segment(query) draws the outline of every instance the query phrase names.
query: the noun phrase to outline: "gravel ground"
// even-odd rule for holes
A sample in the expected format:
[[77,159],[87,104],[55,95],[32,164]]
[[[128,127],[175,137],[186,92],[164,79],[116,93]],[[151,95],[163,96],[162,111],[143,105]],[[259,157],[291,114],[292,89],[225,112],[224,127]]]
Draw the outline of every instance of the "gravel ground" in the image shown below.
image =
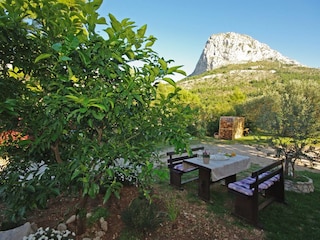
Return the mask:
[[[206,150],[210,152],[210,154],[221,153],[231,153],[233,152],[239,155],[249,156],[252,163],[258,164],[262,166],[262,167],[267,165],[278,159],[275,155],[275,150],[269,147],[251,146],[253,145],[237,144],[209,144],[203,143],[205,144],[192,145],[192,147],[204,146]],[[319,172],[320,170],[320,164],[316,164],[313,168],[310,168],[309,161],[297,161],[296,170],[307,170]],[[173,151],[173,148],[169,148],[161,151],[161,157],[165,162],[166,156],[166,151]]]

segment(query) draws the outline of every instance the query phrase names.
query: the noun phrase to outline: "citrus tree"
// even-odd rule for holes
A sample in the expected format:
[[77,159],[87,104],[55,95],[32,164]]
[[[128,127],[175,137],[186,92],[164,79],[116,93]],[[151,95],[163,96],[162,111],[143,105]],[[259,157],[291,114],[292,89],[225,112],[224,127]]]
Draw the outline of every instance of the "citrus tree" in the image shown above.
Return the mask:
[[[13,129],[17,130],[29,139],[22,141],[10,140],[1,146],[1,153],[9,159],[8,167],[1,174],[0,196],[8,202],[12,210],[11,215],[20,217],[25,214],[27,203],[30,208],[45,204],[47,197],[67,189],[76,189],[82,197],[77,211],[80,216],[84,216],[87,199],[96,197],[102,191],[104,203],[114,194],[118,197],[125,181],[138,185],[144,195],[148,195],[154,167],[152,155],[160,142],[165,141],[174,146],[177,151],[188,148],[188,135],[185,129],[192,119],[190,106],[180,104],[175,99],[180,93],[170,75],[175,73],[186,74],[177,66],[170,66],[171,60],[165,60],[151,49],[157,38],[146,35],[146,24],[138,29],[130,19],[119,20],[110,13],[108,21],[97,13],[102,1],[56,1],[50,0],[12,1],[0,1],[0,26],[1,34],[0,51],[1,55],[0,80],[2,94],[0,125],[2,131]],[[28,172],[31,163],[40,163],[48,167],[42,174],[34,172],[32,180],[16,173]],[[174,86],[174,91],[167,95],[157,96],[157,84],[160,80]],[[97,34],[96,29],[98,24],[103,26],[107,37]],[[39,196],[31,200],[25,196],[29,194]],[[49,185],[41,186],[40,181],[49,181]]]

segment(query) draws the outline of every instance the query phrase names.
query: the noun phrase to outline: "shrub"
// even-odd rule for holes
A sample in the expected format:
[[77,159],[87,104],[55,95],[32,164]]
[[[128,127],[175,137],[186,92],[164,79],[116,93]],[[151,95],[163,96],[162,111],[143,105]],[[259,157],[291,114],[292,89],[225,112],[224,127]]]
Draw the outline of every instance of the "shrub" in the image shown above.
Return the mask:
[[68,175],[67,169],[64,164],[53,164],[49,167],[43,162],[39,163],[23,162],[11,162],[0,174],[0,198],[5,204],[5,214],[9,223],[18,223],[25,218],[27,212],[37,208],[45,208],[47,204],[47,200],[52,197],[59,195],[62,191],[66,190],[70,182]]
[[128,207],[121,214],[121,218],[125,225],[130,231],[135,232],[142,232],[144,233],[148,231],[152,231],[156,229],[163,220],[164,216],[163,212],[162,212],[157,204],[153,202],[149,202],[146,198],[138,197],[132,201]]
[[176,220],[180,213],[180,209],[177,203],[175,198],[173,197],[166,199],[166,201],[167,215],[170,221],[174,222]]
[[103,207],[96,207],[98,208],[94,209],[92,215],[88,218],[88,222],[89,226],[91,226],[95,223],[99,221],[100,218],[107,218],[109,216],[109,212],[108,209],[107,209]]

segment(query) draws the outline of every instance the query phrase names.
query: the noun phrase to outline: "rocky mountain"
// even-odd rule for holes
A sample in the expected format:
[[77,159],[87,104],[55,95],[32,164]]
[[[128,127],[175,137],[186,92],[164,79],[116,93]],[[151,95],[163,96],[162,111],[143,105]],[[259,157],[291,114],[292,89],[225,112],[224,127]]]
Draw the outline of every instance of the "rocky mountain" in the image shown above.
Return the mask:
[[275,50],[271,49],[268,45],[260,42],[247,35],[231,32],[226,33],[222,33],[216,34],[211,35],[207,42],[193,73],[189,76],[197,75],[226,65],[269,60],[272,61],[276,61],[287,64],[301,65],[296,61],[288,58],[284,56]]

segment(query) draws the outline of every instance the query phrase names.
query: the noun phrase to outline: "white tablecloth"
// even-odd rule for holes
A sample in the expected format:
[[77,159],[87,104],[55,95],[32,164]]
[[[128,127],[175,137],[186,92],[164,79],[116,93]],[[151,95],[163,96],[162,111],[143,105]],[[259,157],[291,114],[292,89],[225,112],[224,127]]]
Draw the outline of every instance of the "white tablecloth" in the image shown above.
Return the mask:
[[186,168],[190,167],[190,164],[199,166],[211,169],[211,180],[213,181],[217,181],[225,178],[232,175],[236,174],[249,168],[250,164],[250,158],[247,156],[237,155],[233,157],[228,157],[222,154],[216,154],[214,155],[210,155],[210,160],[208,164],[203,163],[203,161],[202,157],[197,158],[193,158],[184,160],[185,169]]

